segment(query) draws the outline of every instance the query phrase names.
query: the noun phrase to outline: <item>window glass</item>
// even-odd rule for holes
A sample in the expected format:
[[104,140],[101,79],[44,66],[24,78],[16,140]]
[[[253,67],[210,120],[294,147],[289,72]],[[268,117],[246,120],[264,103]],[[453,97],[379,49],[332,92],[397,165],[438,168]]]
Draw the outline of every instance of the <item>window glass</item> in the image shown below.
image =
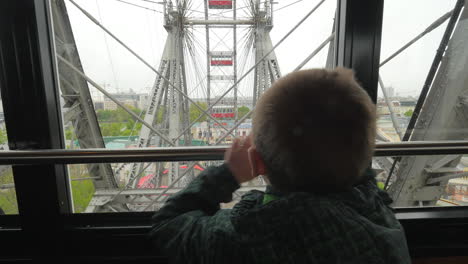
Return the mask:
[[[468,194],[466,191],[468,187],[468,159],[466,156],[452,155],[435,155],[433,156],[407,156],[401,157],[401,161],[397,164],[397,168],[389,181],[388,178],[388,173],[394,161],[394,157],[374,157],[372,166],[376,172],[377,185],[382,189],[385,189],[393,200],[392,207],[451,206],[468,206]],[[443,159],[452,166],[445,166]],[[425,164],[431,164],[431,166],[421,167]]]
[[[399,141],[403,138],[419,98],[423,92],[423,88],[427,82],[430,88],[426,96],[420,99],[426,104],[420,111],[419,121],[407,131],[412,133],[410,140],[462,140],[467,137],[459,129],[466,130],[464,126],[468,123],[457,119],[455,110],[457,99],[468,87],[461,85],[458,80],[463,77],[467,68],[462,66],[454,66],[460,63],[465,63],[466,46],[459,43],[458,39],[467,40],[462,34],[467,25],[457,23],[458,28],[454,32],[447,46],[441,46],[441,51],[448,50],[444,54],[441,65],[436,64],[435,70],[440,65],[435,75],[429,74],[439,48],[450,17],[450,11],[454,9],[456,1],[420,0],[408,2],[401,0],[385,1],[382,35],[380,78],[377,104],[379,116],[378,124],[379,132],[387,141]],[[424,5],[424,12],[414,12]],[[386,92],[383,93],[382,85]]]
[[[112,189],[96,188],[92,177],[88,174],[89,164],[79,164],[69,165],[73,195],[74,213],[134,211],[157,211],[169,197],[182,189],[209,166],[222,164],[222,161],[179,161],[181,162],[137,163],[145,166],[139,173],[132,181],[130,170],[136,163],[121,163],[107,164],[115,170],[125,168],[116,180],[117,187]],[[468,197],[467,170],[461,167],[468,163],[465,157],[455,161],[461,169],[453,171],[451,175],[442,175],[437,172],[426,172],[428,186],[418,185],[420,176],[416,171],[408,169],[403,171],[387,183],[387,176],[386,167],[393,161],[393,157],[373,157],[372,168],[376,175],[377,187],[388,192],[393,201],[391,205],[396,208],[419,206],[431,207],[450,206],[468,206]],[[243,184],[233,195],[233,201],[226,204],[221,204],[221,208],[230,208],[240,200],[242,195],[253,189],[264,191],[266,187],[266,182],[262,177],[258,177],[253,180]],[[438,159],[439,156],[403,156],[401,162],[410,162],[414,160],[418,162]]]
[[[447,31],[449,21],[457,1],[418,0],[410,1],[394,0],[396,1],[385,1],[383,21],[380,75],[377,106],[378,118],[377,142],[460,140],[465,140],[468,135],[464,98],[468,88],[466,81],[468,55],[466,51],[468,40],[466,36],[467,22],[456,22],[453,31]],[[467,183],[465,155],[444,155],[428,157],[404,157],[396,162],[392,159],[382,158],[376,159],[382,168],[382,175],[386,176],[392,172],[389,191],[394,197],[396,206],[419,206],[434,205],[434,197],[441,197],[459,205],[465,205],[462,197],[453,195],[453,191]],[[420,199],[424,195],[434,195],[429,201],[413,198],[417,195]],[[443,37],[446,30],[450,38],[445,43]],[[424,5],[424,12],[414,12]],[[437,58],[438,52],[442,52],[441,60]],[[466,8],[461,10],[466,18]],[[422,104],[417,107],[418,99]]]
[[[240,134],[238,129],[243,126],[243,135],[251,132],[251,113],[259,96],[274,80],[294,70],[315,67],[324,67],[333,60],[332,32],[336,6],[336,1],[298,1],[287,3],[271,1],[232,1],[232,6],[206,6],[207,13],[205,18],[205,1],[200,0],[166,1],[113,1],[57,0],[51,2],[51,6],[62,101],[62,108],[67,148],[127,148],[224,145],[231,143],[234,136]],[[82,191],[76,186],[91,183],[93,192],[115,189],[122,174],[131,173],[134,177],[139,169],[149,173],[143,164],[131,172],[132,166],[115,166],[107,164],[69,166],[73,196]],[[174,19],[178,16],[184,16],[184,20]],[[75,178],[89,178],[82,181]],[[78,207],[75,212],[83,212]],[[227,106],[220,109],[215,106]],[[183,26],[178,21],[185,21]],[[261,23],[253,23],[259,19]]]
[[[11,165],[0,165],[0,215],[5,214],[18,214],[18,206],[16,197],[16,193],[12,169]],[[0,95],[0,151],[5,151],[9,150],[8,143],[7,133],[4,116],[3,105],[1,99],[1,93]]]
[[[112,189],[108,189],[96,188],[92,178],[88,172],[90,164],[79,164],[69,165],[69,169],[73,194],[73,203],[74,213],[110,212],[125,211],[153,211],[158,210],[169,197],[179,191],[202,172],[209,166],[222,164],[222,161],[199,161],[195,162],[186,162],[144,163],[144,170],[141,170],[137,177],[132,180],[130,170],[135,163],[115,164],[94,164],[97,165],[109,165],[114,169],[118,169],[124,166],[125,173],[119,174],[119,178],[116,179],[117,187]],[[229,208],[237,202],[243,194],[253,189],[265,190],[265,182],[260,177],[249,182],[242,184],[241,188],[235,192],[233,202],[221,205],[224,208]]]

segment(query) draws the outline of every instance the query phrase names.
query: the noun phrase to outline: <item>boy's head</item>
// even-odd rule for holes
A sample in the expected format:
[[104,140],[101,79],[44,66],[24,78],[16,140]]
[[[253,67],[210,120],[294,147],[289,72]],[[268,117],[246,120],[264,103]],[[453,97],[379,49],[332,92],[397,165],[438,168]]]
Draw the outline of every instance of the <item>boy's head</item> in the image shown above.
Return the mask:
[[254,173],[258,175],[265,174],[272,185],[281,191],[331,192],[343,190],[358,182],[365,169],[369,166],[373,152],[376,126],[375,106],[368,95],[355,80],[351,70],[342,68],[333,70],[317,69],[300,71],[289,74],[278,80],[262,95],[257,104],[253,119],[253,144],[249,154]]

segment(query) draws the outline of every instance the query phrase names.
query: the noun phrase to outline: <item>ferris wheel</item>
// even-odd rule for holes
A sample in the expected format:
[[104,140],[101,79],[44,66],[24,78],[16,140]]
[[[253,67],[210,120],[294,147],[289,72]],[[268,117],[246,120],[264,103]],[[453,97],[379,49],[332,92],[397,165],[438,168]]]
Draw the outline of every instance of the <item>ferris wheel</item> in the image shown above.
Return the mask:
[[[222,143],[224,138],[229,136],[234,137],[236,129],[249,115],[239,120],[238,110],[239,87],[243,84],[252,87],[252,108],[259,97],[281,75],[269,33],[272,28],[272,1],[250,1],[248,6],[248,17],[239,18],[236,11],[236,1],[204,1],[203,19],[191,16],[191,1],[164,2],[164,27],[168,33],[156,80],[149,95],[149,101],[144,120],[161,132],[152,131],[149,127],[143,127],[140,132],[138,148],[148,147],[153,142],[158,146],[167,146],[192,145],[191,128],[202,118],[207,119],[209,134],[213,125],[224,131],[224,136],[211,143],[215,145]],[[228,128],[212,113],[230,94],[232,111],[234,124]],[[182,186],[190,181],[190,173],[180,176],[179,163],[169,163],[169,172],[166,184],[170,185]],[[127,187],[134,188],[145,169],[145,164],[135,163],[132,167]],[[244,72],[250,53],[254,54],[254,62],[260,62],[254,69],[253,80],[249,83],[244,76],[237,76]],[[188,92],[196,89],[205,91],[206,109],[201,108],[190,96]],[[192,105],[198,108],[203,114],[190,122],[189,109]],[[155,182],[162,182],[158,178],[166,168],[155,166]],[[205,67],[200,61],[202,50],[205,56]],[[238,29],[247,33],[238,39]],[[162,122],[156,124],[157,115],[162,116]],[[199,38],[204,35],[205,43],[201,44]],[[237,52],[240,47],[243,52]]]
[[[270,36],[273,26],[274,0],[245,0],[241,1],[187,0],[151,2],[162,5],[163,26],[167,34],[159,65],[155,67],[127,45],[74,0],[67,0],[95,24],[155,73],[156,78],[148,94],[144,117],[137,115],[84,73],[77,50],[68,47],[76,46],[64,0],[55,0],[52,6],[56,39],[58,44],[57,56],[61,78],[62,94],[71,94],[80,88],[80,96],[65,97],[68,107],[82,108],[78,115],[69,117],[81,146],[85,148],[99,148],[104,146],[94,111],[88,104],[90,98],[88,84],[93,86],[142,124],[137,143],[137,148],[190,146],[194,144],[194,128],[203,123],[205,145],[225,144],[238,135],[238,128],[250,117],[259,97],[276,80],[282,76],[274,50],[326,0],[321,1],[294,26],[274,46]],[[87,165],[96,187],[96,192],[86,211],[114,210],[119,211],[135,209],[134,205],[163,200],[165,193],[184,186],[194,177],[195,165],[203,170],[205,165],[199,162],[184,163],[173,162],[169,163],[127,163],[112,167],[108,164]],[[327,44],[333,40],[333,34],[297,67],[297,71]],[[124,189],[118,189],[116,179],[121,178],[122,174],[128,174]],[[155,186],[155,190],[142,191],[137,189],[142,186]],[[240,115],[238,109],[248,104],[248,112]],[[190,118],[191,108],[198,110],[199,116]],[[213,129],[217,131],[217,137],[212,136]],[[145,205],[137,210],[144,210],[149,208]],[[165,186],[163,190],[157,190],[159,186]],[[142,183],[142,179],[152,182]]]

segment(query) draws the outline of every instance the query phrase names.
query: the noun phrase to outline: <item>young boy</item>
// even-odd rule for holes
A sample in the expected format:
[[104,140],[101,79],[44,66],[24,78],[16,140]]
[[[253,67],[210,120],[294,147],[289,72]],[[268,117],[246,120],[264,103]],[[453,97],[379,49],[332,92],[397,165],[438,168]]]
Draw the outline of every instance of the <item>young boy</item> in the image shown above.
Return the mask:
[[[340,68],[335,70],[315,69],[292,73],[276,81],[272,87],[263,94],[257,104],[253,120],[253,134],[247,138],[237,139],[226,153],[224,165],[207,169],[183,190],[170,199],[153,217],[153,229],[150,234],[156,246],[166,254],[171,261],[179,263],[387,263],[395,264],[410,263],[404,232],[388,205],[391,201],[387,194],[378,189],[370,165],[374,146],[376,123],[375,106],[367,94],[355,81],[351,70]],[[251,180],[261,174],[268,184],[266,192],[252,191],[243,196],[233,209],[220,209],[219,203],[231,201],[233,192],[244,182]]]

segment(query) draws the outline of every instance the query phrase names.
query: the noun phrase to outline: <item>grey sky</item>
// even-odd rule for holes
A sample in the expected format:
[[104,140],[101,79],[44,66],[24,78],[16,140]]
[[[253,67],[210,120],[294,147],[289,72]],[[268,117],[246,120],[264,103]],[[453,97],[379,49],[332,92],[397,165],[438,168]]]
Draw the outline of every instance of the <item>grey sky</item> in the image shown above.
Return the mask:
[[[112,91],[118,87],[122,92],[130,89],[143,93],[148,92],[154,81],[155,74],[111,39],[107,36],[108,53],[103,31],[93,24],[75,7],[65,0],[82,62],[86,73],[100,84],[109,84],[108,89]],[[162,26],[162,14],[136,7],[114,0],[75,0],[134,50],[157,68],[163,49],[167,34]],[[392,0],[385,3],[381,59],[384,59],[424,29],[441,15],[453,8],[456,0]],[[381,74],[385,84],[393,86],[399,95],[417,95],[421,88],[446,24],[445,23],[381,69]],[[328,0],[275,51],[283,74],[290,72],[324,40],[331,34],[336,1]],[[271,37],[274,45],[307,13],[320,1],[304,0],[274,13],[274,26],[271,32]],[[199,54],[197,60],[200,65],[205,65],[204,48],[204,28],[198,28],[193,31],[197,39]],[[324,67],[328,45],[312,60],[305,67]],[[138,0],[127,0],[125,1],[162,11],[162,6]],[[214,47],[218,41],[218,49],[222,50],[224,44],[218,40],[226,34],[218,30],[219,39],[214,32],[210,44]],[[240,95],[247,96],[251,94],[251,87],[248,83],[253,78],[249,77],[241,88]],[[191,9],[203,11],[202,0],[192,0]],[[275,9],[291,4],[297,0],[278,0]],[[202,97],[206,92],[200,87],[191,92],[191,97]],[[197,83],[201,79],[195,80],[193,66],[188,66],[190,83]],[[222,93],[230,84],[220,84],[214,88],[216,94]],[[224,41],[230,44],[233,40],[229,33]],[[202,13],[192,12],[192,16],[203,17]],[[246,6],[243,0],[238,2],[238,7]],[[238,16],[245,16],[243,10],[238,10]],[[242,38],[242,30],[238,30],[238,39]],[[239,48],[237,53],[241,54],[243,50]],[[243,62],[239,58],[239,68]],[[252,62],[246,64],[245,71]],[[231,13],[225,13],[227,17]]]

